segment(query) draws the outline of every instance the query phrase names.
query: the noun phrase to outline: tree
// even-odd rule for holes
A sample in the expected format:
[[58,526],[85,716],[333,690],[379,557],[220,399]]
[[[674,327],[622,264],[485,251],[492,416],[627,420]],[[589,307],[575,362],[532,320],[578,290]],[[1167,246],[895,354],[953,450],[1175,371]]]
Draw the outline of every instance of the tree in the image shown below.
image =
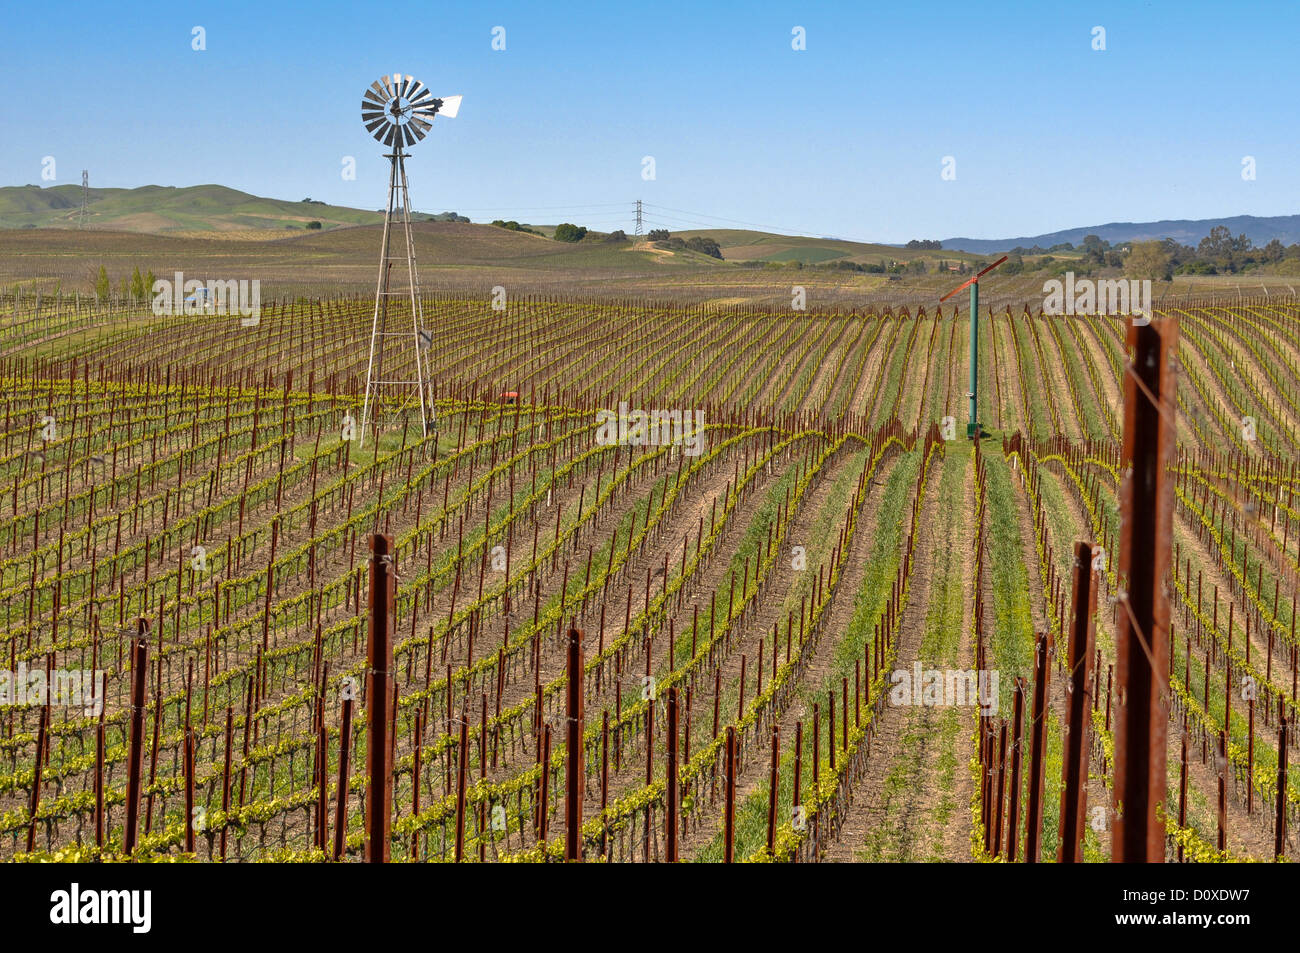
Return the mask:
[[685,246],[690,249],[720,260],[723,258],[720,248],[716,240],[712,238],[704,236],[693,236],[685,242]]
[[94,288],[97,301],[106,301],[111,291],[111,285],[104,266],[101,265],[96,279]]
[[1129,253],[1123,263],[1124,272],[1128,277],[1168,281],[1172,278],[1173,270],[1172,256],[1163,240],[1132,242]]
[[134,268],[130,284],[130,293],[133,301],[143,301],[146,296],[146,290],[143,277],[138,267]]
[[566,242],[579,242],[587,233],[587,228],[577,226],[571,223],[562,223],[556,226],[554,234],[555,240]]
[[1232,243],[1230,230],[1225,226],[1220,225],[1212,228],[1209,234],[1201,240],[1197,247],[1197,258],[1212,263],[1226,263],[1231,259]]
[[322,225],[320,221],[313,220],[307,223],[306,228],[310,230],[318,230],[322,228]]
[[648,233],[648,239],[651,241],[666,241],[670,236],[670,232],[666,229],[651,229]]
[[627,236],[623,230],[616,230],[608,235],[605,240],[608,242],[622,242],[627,240]]

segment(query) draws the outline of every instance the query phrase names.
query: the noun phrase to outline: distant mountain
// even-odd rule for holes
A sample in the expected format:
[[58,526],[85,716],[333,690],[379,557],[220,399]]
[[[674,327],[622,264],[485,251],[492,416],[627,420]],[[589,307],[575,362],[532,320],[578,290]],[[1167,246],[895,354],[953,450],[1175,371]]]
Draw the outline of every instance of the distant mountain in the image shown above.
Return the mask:
[[[210,184],[187,187],[147,186],[132,189],[112,188],[89,188],[86,222],[87,228],[156,233],[180,231],[232,231],[305,228],[308,222],[319,221],[324,228],[382,222],[382,213],[315,202],[296,202],[261,197],[223,186]],[[32,185],[0,188],[0,228],[49,227],[77,227],[82,203],[82,187],[70,184],[42,188]]]
[[1040,235],[1003,239],[950,238],[942,241],[944,250],[958,250],[981,254],[1004,252],[1016,247],[1032,247],[1036,245],[1044,249],[1065,242],[1078,246],[1086,235],[1094,234],[1113,244],[1133,240],[1145,240],[1169,238],[1193,247],[1215,227],[1221,225],[1228,227],[1233,236],[1244,233],[1257,246],[1266,244],[1275,238],[1288,245],[1300,241],[1300,215],[1261,217],[1243,215],[1223,218],[1195,220],[1167,220],[1140,223],[1120,222],[1064,230]]

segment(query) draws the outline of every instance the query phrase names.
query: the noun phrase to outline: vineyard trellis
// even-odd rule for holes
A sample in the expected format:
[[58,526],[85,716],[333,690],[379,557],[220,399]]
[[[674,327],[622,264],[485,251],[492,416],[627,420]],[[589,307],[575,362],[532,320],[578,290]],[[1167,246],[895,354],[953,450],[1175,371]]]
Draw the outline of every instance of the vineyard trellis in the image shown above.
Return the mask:
[[[170,857],[224,861],[564,861],[912,859],[1109,860],[1121,763],[1127,468],[1123,450],[1130,354],[1123,318],[977,314],[982,441],[945,439],[945,417],[961,417],[969,361],[958,338],[970,315],[941,308],[783,313],[751,307],[517,297],[504,312],[456,295],[425,295],[420,306],[440,345],[428,353],[437,431],[389,406],[363,447],[349,436],[364,397],[364,357],[354,348],[371,302],[347,297],[270,302],[255,328],[209,315],[163,316],[75,297],[15,294],[0,300],[4,427],[0,434],[0,650],[12,675],[102,672],[103,688],[89,706],[13,694],[0,707],[0,857],[25,860]],[[1164,859],[1196,862],[1293,856],[1300,794],[1294,756],[1298,666],[1300,305],[1279,298],[1173,302],[1153,323],[1177,320],[1177,404],[1170,406],[1167,671],[1157,671],[1171,773],[1150,841]],[[993,709],[904,706],[894,696],[899,672],[931,664],[1002,675]],[[681,441],[603,441],[596,411],[622,407],[700,413],[699,454]],[[929,824],[892,825],[891,810],[917,811]],[[925,844],[904,828],[940,831]]]

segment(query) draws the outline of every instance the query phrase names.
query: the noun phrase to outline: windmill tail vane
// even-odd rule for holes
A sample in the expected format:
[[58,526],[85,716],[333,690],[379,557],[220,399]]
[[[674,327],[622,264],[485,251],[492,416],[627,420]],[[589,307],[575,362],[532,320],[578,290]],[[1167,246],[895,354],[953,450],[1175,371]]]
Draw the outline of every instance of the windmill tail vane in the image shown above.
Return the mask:
[[[411,209],[405,163],[406,149],[425,138],[437,116],[456,117],[462,96],[438,97],[413,76],[397,73],[379,78],[365,90],[361,104],[362,124],[377,141],[393,150],[385,156],[391,162],[373,317],[360,440],[362,446],[381,406],[398,416],[418,404],[422,434],[427,437],[433,424],[431,382],[428,369],[433,339],[432,332],[423,328],[418,276],[411,225]],[[402,300],[408,300],[411,324],[407,327],[400,313]],[[400,266],[393,276],[393,264],[406,262],[404,283]],[[393,249],[394,226],[398,226],[399,249]],[[395,331],[389,328],[390,309],[394,320]]]

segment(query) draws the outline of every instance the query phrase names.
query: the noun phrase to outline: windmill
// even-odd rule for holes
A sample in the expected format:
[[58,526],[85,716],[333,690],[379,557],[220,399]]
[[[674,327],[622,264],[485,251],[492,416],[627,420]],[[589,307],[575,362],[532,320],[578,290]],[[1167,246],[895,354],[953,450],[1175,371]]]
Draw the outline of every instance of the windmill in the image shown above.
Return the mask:
[[977,409],[978,357],[978,282],[981,277],[1008,260],[1008,256],[1005,255],[979,272],[973,277],[940,298],[941,303],[969,286],[970,290],[970,366],[969,383],[970,389],[967,395],[969,402],[969,416],[967,434],[968,439],[978,439],[980,432]]
[[[410,216],[410,202],[405,166],[406,148],[425,138],[436,115],[456,117],[462,96],[439,98],[410,75],[395,74],[375,80],[362,96],[362,122],[375,139],[393,150],[384,156],[390,160],[390,174],[373,319],[361,431],[362,446],[377,404],[384,398],[402,398],[399,410],[418,399],[422,433],[426,436],[430,433],[432,401],[428,393],[427,352],[431,349],[432,334],[422,328],[422,316]],[[389,330],[389,302],[409,296],[411,324],[408,330]],[[407,275],[406,288],[395,287],[391,280],[392,264],[405,260]],[[385,346],[390,339],[399,346],[404,338],[413,359],[413,371],[407,371],[399,351]],[[392,254],[392,231],[395,219],[400,224],[405,249],[403,254]]]

